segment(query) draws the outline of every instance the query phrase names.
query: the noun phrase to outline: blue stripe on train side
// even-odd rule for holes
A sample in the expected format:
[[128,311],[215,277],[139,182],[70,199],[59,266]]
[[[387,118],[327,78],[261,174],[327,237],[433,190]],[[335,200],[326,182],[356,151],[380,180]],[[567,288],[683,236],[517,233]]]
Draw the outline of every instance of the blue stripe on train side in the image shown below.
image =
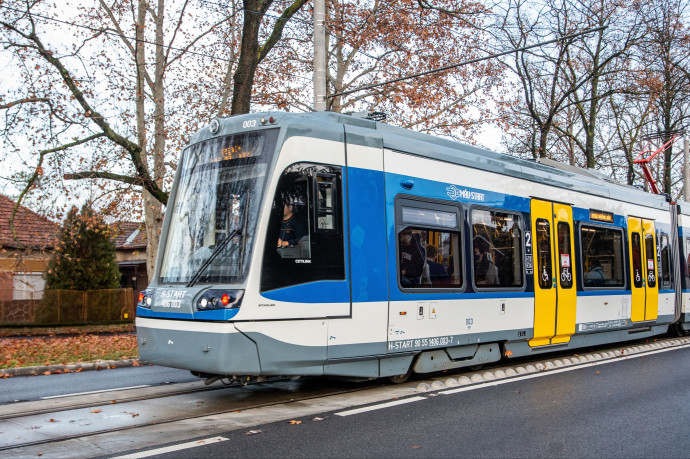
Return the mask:
[[193,314],[163,312],[157,311],[155,312],[147,308],[137,307],[136,312],[136,316],[141,317],[147,317],[165,319],[203,320],[214,321],[226,321],[231,319],[236,316],[239,311],[239,308],[231,309],[224,309],[204,311],[197,311]]
[[261,295],[268,299],[285,302],[304,303],[349,303],[350,294],[348,281],[344,280],[342,281],[319,281],[282,288],[262,293]]
[[387,258],[385,193],[383,172],[350,167],[348,171],[348,181],[350,197],[349,218],[349,236],[351,249],[352,302],[386,301],[388,297],[387,280],[387,274],[388,268],[385,262]]
[[[405,193],[422,197],[461,203],[468,205],[473,204],[529,213],[530,209],[530,199],[523,197],[461,186],[459,182],[454,184],[425,179],[407,175],[402,175],[391,173],[386,173],[386,182],[387,202],[389,213],[393,208],[395,196],[401,193]],[[400,184],[403,179],[411,179],[415,184],[410,191],[405,190]]]

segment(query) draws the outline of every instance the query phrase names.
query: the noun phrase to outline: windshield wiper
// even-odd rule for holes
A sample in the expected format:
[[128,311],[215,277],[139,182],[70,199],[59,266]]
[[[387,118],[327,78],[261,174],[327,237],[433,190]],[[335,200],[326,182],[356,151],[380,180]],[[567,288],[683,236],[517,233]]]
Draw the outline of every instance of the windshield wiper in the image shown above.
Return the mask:
[[195,274],[191,279],[187,285],[187,289],[191,287],[197,282],[201,275],[211,263],[224,249],[235,236],[241,235],[241,229],[238,228],[232,231],[226,238],[222,240],[214,250],[207,260],[203,263]]

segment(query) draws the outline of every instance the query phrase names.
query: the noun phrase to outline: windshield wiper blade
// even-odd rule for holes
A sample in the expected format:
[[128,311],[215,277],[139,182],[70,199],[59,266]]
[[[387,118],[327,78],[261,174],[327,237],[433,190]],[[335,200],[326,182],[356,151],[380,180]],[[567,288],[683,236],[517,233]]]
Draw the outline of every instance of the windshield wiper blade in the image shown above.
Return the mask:
[[197,282],[201,275],[211,263],[224,249],[234,237],[241,234],[241,229],[236,229],[231,232],[228,236],[219,243],[207,260],[203,263],[195,274],[191,279],[187,285],[187,289],[191,287]]

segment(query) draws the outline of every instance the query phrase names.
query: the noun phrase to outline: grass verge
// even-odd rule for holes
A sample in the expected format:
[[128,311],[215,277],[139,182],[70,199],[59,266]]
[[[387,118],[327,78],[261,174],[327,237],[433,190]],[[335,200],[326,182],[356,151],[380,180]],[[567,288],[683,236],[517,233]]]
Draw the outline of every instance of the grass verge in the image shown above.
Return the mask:
[[47,329],[32,329],[32,332],[21,336],[15,334],[0,336],[0,369],[33,366],[71,364],[104,360],[134,359],[138,358],[136,335],[132,333],[133,326],[129,324],[129,329],[124,329],[119,326],[57,327],[50,329],[49,335]]

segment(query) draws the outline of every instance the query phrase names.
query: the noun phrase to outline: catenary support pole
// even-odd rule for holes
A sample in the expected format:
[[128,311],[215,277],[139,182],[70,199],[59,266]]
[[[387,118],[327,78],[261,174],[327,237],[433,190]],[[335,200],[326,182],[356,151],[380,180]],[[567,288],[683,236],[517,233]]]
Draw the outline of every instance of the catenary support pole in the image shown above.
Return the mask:
[[326,111],[326,51],[325,47],[326,39],[325,14],[325,0],[314,0],[313,20],[314,34],[314,111]]

